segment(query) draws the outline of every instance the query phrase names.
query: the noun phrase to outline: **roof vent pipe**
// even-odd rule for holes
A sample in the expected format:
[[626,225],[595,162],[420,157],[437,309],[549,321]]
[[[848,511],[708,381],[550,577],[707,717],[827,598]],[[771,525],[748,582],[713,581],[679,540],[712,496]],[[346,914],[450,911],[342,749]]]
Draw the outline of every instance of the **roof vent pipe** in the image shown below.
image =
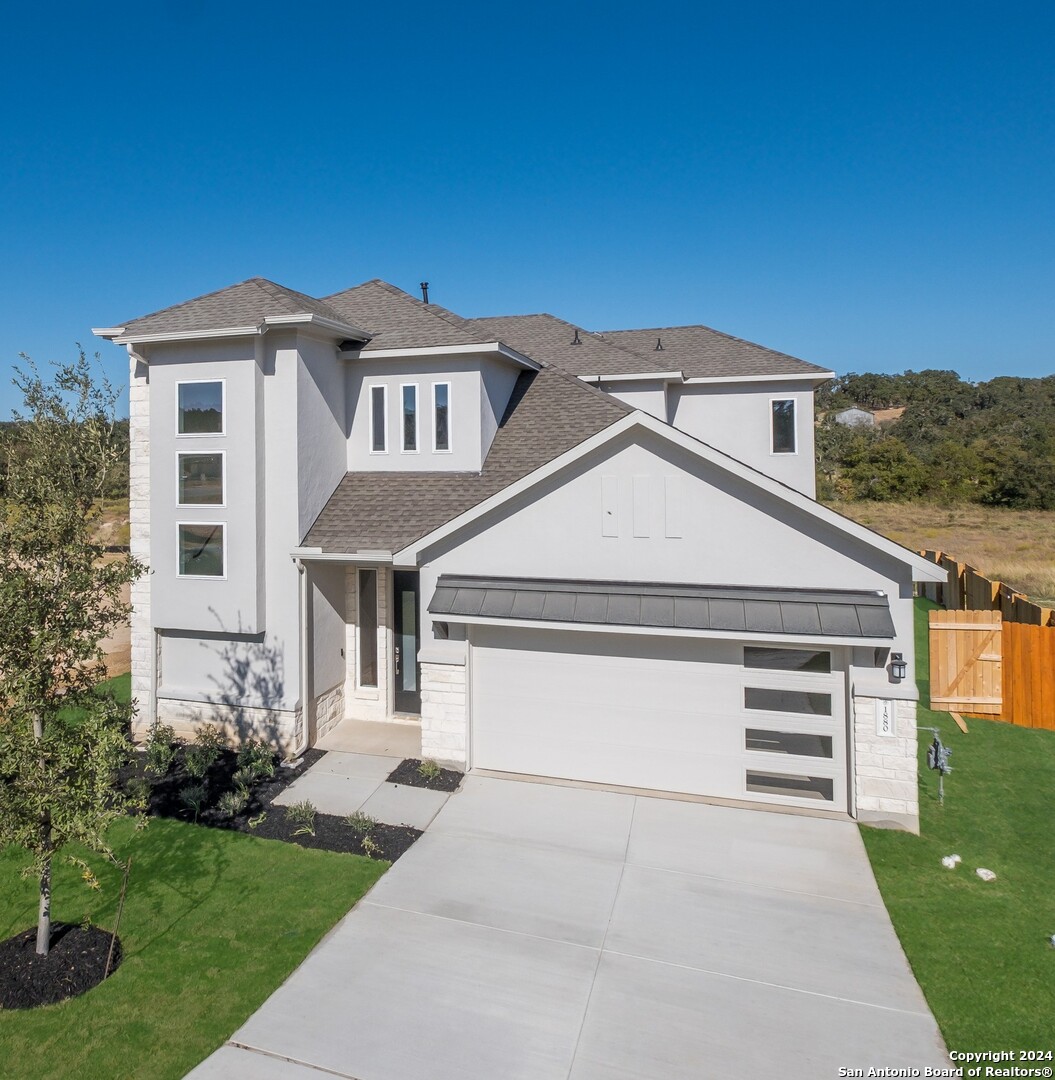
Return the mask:
[[576,327],[574,337],[570,345],[581,345],[582,343],[580,338],[579,331]]
[[658,336],[654,352],[655,351],[664,351],[664,346],[662,345],[661,338]]
[[429,301],[428,291],[429,287],[429,282],[427,281],[420,282],[420,287],[422,294],[422,302],[427,305]]

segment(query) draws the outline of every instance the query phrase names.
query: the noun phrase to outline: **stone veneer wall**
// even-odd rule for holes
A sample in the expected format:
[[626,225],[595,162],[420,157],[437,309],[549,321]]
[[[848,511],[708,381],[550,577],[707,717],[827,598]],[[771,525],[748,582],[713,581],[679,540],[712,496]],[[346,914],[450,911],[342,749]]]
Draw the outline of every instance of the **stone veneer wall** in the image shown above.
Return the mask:
[[856,800],[858,818],[863,821],[891,821],[917,832],[919,811],[917,748],[916,705],[915,701],[901,700],[895,701],[895,735],[879,736],[876,731],[876,698],[853,696],[855,750]]
[[468,718],[466,709],[467,689],[465,665],[429,663],[423,662],[421,666],[422,699],[421,726],[422,757],[434,759],[441,763],[464,768],[466,763]]
[[[148,567],[150,562],[150,445],[149,418],[149,367],[130,356],[129,409],[130,459],[129,482],[130,549],[132,556]],[[137,709],[133,722],[133,736],[141,742],[153,719],[151,699],[155,643],[150,610],[150,576],[148,568],[131,586],[130,597],[132,608],[130,624],[131,664],[131,693]]]
[[226,705],[215,703],[190,701],[158,697],[156,709],[159,722],[172,726],[178,739],[186,741],[192,740],[199,726],[210,724],[220,727],[230,745],[237,745],[249,738],[261,738],[273,744],[285,756],[293,752],[299,744],[301,732],[301,711],[277,710]]
[[357,673],[358,655],[357,648],[358,622],[357,566],[347,568],[345,596],[346,642],[346,675],[343,698],[345,715],[353,719],[388,720],[389,592],[391,573],[384,567],[378,567],[378,623],[377,638],[378,688],[362,688],[357,685]]
[[315,729],[315,739],[320,739],[336,726],[345,716],[345,687],[343,683],[335,686],[316,698],[314,703]]

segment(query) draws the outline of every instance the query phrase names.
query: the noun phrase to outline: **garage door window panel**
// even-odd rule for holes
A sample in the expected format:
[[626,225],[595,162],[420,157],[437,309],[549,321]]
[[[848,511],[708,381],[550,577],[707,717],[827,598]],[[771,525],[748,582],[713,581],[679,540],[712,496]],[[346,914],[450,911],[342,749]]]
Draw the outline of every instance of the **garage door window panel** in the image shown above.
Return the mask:
[[835,782],[833,778],[801,774],[779,773],[748,770],[746,774],[746,791],[756,794],[782,796],[830,803],[834,801]]
[[787,731],[764,728],[747,728],[745,734],[745,749],[749,751],[792,756],[811,757],[825,759],[833,759],[833,737],[827,734]]
[[832,716],[832,697],[830,693],[763,687],[744,687],[744,709],[780,713],[788,713],[818,716]]
[[750,669],[783,672],[796,672],[829,674],[832,670],[832,654],[826,650],[811,650],[791,648],[746,646],[744,650],[744,667]]

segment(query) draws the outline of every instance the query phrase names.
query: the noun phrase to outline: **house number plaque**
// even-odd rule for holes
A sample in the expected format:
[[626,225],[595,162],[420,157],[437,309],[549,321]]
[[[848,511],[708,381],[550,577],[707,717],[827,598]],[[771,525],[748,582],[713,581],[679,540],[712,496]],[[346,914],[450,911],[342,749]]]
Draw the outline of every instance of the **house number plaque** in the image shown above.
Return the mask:
[[876,735],[883,737],[895,737],[895,702],[891,700],[877,699],[875,703],[876,723]]

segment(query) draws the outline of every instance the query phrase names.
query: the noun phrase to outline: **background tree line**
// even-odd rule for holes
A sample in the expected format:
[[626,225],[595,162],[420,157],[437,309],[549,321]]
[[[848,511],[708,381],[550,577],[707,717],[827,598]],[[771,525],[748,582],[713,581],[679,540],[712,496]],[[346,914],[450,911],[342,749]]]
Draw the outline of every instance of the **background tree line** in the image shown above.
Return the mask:
[[[818,498],[829,500],[934,498],[942,502],[968,501],[1020,509],[1055,509],[1055,375],[1038,378],[999,377],[983,383],[964,382],[954,371],[927,370],[900,374],[849,373],[822,386],[816,394]],[[835,412],[856,405],[870,409],[905,408],[901,417],[873,428],[846,426],[835,422]]]
[[[103,498],[127,499],[129,489],[129,422],[127,418],[109,421],[105,429],[108,450],[112,451],[113,463],[102,487]],[[12,467],[23,463],[28,452],[28,444],[24,425],[16,421],[1,421],[0,426],[0,499],[7,495],[8,477]]]

